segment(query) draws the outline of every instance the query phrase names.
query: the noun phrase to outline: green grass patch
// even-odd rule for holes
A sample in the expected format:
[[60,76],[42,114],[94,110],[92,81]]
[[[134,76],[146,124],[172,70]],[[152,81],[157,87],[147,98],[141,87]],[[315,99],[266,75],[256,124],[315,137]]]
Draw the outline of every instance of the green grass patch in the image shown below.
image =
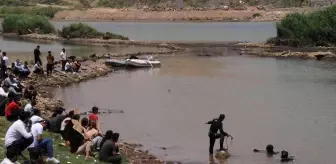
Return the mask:
[[285,45],[297,47],[318,46],[336,46],[336,6],[332,6],[321,10],[310,13],[296,13],[287,15],[282,21],[276,24],[277,33],[277,37],[269,39],[268,43],[279,45]]
[[[80,164],[89,163],[102,164],[105,162],[100,162],[97,158],[95,163],[94,161],[96,160],[90,160],[86,161],[84,156],[70,153],[69,149],[65,147],[59,144],[64,143],[64,142],[58,134],[53,134],[49,132],[44,132],[43,135],[44,138],[53,138],[54,144],[54,153],[55,158],[59,159],[61,164],[62,163],[67,164],[65,163],[71,162],[71,164]],[[0,158],[1,160],[5,158],[5,154],[6,152],[4,144],[4,140],[7,130],[11,124],[9,121],[7,121],[4,117],[0,117],[0,138],[2,139],[0,143]],[[127,164],[128,162],[127,160],[123,155],[122,164]],[[23,154],[25,155],[25,157],[29,158],[29,156],[27,150],[25,150]],[[24,161],[18,161],[21,163]]]
[[45,18],[46,17],[21,14],[19,15],[15,14],[13,15],[9,15],[5,17],[2,23],[3,32],[6,33],[16,33],[20,35],[28,34],[32,32],[29,31],[34,31],[35,29],[39,29],[39,33],[42,34],[47,34],[56,32],[54,26]]
[[21,6],[17,7],[6,6],[2,6],[1,8],[0,6],[0,15],[4,17],[4,16],[16,14],[21,14],[34,15],[43,16],[49,18],[53,18],[55,14],[59,11],[64,10],[60,8],[50,7],[25,7]]
[[86,24],[82,23],[73,23],[68,26],[64,26],[61,30],[58,31],[59,36],[70,39],[71,38],[94,38],[111,39],[115,39],[128,40],[128,38],[120,35],[108,32],[106,33],[100,32],[94,28]]

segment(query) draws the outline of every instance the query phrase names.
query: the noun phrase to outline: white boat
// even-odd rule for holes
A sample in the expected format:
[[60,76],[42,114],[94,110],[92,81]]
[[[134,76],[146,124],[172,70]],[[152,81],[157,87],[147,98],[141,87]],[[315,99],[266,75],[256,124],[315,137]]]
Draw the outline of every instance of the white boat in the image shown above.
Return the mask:
[[126,64],[125,60],[110,59],[107,59],[105,62],[105,63],[107,66],[118,67],[125,67],[126,65]]
[[133,68],[138,68],[155,67],[160,67],[161,65],[160,61],[155,60],[151,59],[152,60],[148,59],[147,60],[141,59],[126,59],[125,64],[126,62],[126,67]]

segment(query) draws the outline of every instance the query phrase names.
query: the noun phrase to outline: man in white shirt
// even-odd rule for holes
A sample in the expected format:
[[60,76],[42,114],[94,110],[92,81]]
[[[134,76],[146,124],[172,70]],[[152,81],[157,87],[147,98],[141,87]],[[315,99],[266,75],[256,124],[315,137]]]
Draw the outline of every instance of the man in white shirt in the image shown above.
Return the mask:
[[67,55],[65,49],[66,48],[63,48],[61,53],[60,54],[62,65],[62,71],[65,71],[65,67],[67,59]]
[[33,115],[30,119],[32,123],[33,124],[37,123],[43,120],[42,116],[41,118],[41,114],[40,110],[36,109],[33,109]]
[[3,56],[2,59],[3,60],[6,67],[7,69],[8,67],[8,58],[5,51],[4,53],[3,51],[2,56]]
[[54,158],[53,140],[49,138],[44,139],[42,138],[43,130],[43,129],[47,127],[47,122],[43,120],[37,123],[33,124],[31,128],[31,132],[34,138],[34,139],[33,143],[29,146],[28,150],[30,150],[32,148],[36,148],[46,150],[48,157],[46,160],[48,162],[59,163],[59,160],[55,159],[57,158]]
[[5,136],[5,146],[7,149],[7,151],[17,152],[17,154],[21,154],[21,152],[25,150],[33,141],[33,137],[31,133],[28,133],[25,127],[27,122],[28,122],[29,117],[29,113],[25,112],[21,112],[19,118],[19,120],[15,121],[9,128]]

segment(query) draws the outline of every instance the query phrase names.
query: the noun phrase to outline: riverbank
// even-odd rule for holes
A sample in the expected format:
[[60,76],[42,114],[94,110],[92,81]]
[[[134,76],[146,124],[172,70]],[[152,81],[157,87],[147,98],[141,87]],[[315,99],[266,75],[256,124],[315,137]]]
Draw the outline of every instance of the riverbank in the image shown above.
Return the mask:
[[[78,73],[67,73],[59,71],[60,67],[61,66],[57,65],[55,70],[51,76],[41,75],[37,75],[33,74],[27,79],[21,82],[26,85],[30,84],[34,86],[38,92],[37,99],[37,103],[36,107],[42,111],[44,117],[49,117],[51,113],[55,108],[64,106],[63,105],[62,101],[53,98],[53,89],[57,87],[61,87],[65,86],[70,85],[84,81],[107,75],[108,73],[113,72],[112,68],[106,66],[103,59],[91,58],[94,60],[88,59],[82,62],[82,71]],[[126,158],[130,164],[160,164],[164,162],[158,159],[154,156],[148,153],[148,151],[141,151],[141,144],[130,144],[125,142],[120,145],[120,149],[122,153]],[[56,152],[57,155],[63,156],[59,153],[64,153],[68,154],[68,160],[72,158],[71,155],[66,148],[62,148],[61,152]],[[123,54],[124,58],[130,54]],[[84,157],[80,157],[83,161]],[[62,162],[67,163],[67,161],[62,161]],[[80,112],[86,112],[85,110]],[[61,141],[56,142],[62,142]]]
[[269,57],[290,58],[310,59],[321,60],[336,60],[336,47],[311,47],[303,48],[284,46],[277,46],[265,43],[239,43],[234,45],[235,49],[239,51],[240,51],[240,55],[250,55],[262,57]]
[[129,8],[124,9],[104,8],[93,8],[86,10],[66,10],[57,12],[52,20],[58,21],[62,20],[71,21],[229,21],[278,21],[285,17],[288,14],[295,12],[309,12],[317,9],[309,8],[296,8],[274,9],[267,10],[263,7],[249,7],[239,10],[231,9],[224,7],[225,8],[213,9],[208,8],[192,9],[187,9],[179,10],[168,8],[164,10],[135,9]]

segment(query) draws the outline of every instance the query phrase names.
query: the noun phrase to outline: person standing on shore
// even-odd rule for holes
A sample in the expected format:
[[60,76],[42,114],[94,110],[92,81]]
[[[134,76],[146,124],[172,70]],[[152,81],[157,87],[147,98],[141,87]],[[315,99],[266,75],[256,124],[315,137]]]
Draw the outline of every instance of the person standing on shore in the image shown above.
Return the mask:
[[63,48],[61,53],[60,54],[62,67],[62,71],[65,71],[65,67],[67,60],[67,55],[65,49],[66,48]]
[[35,64],[39,62],[41,65],[42,63],[42,62],[40,58],[41,52],[40,51],[40,47],[38,44],[34,51],[34,56]]
[[47,75],[51,75],[52,73],[54,62],[54,58],[51,54],[51,51],[48,51],[47,62],[47,66],[46,64],[47,70]]
[[8,58],[6,54],[6,52],[2,52],[1,63],[1,78],[4,79],[6,78],[6,73],[8,66]]

